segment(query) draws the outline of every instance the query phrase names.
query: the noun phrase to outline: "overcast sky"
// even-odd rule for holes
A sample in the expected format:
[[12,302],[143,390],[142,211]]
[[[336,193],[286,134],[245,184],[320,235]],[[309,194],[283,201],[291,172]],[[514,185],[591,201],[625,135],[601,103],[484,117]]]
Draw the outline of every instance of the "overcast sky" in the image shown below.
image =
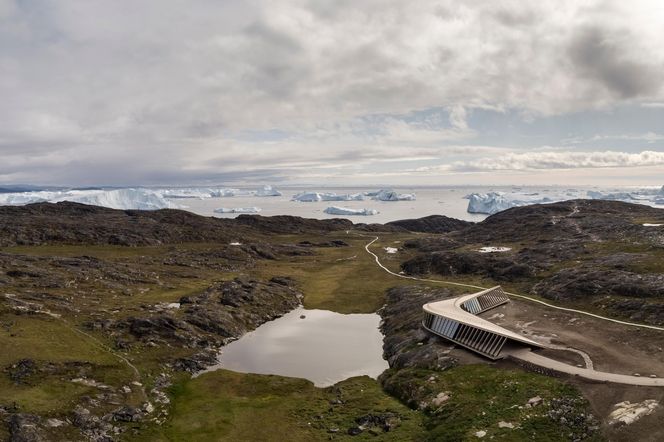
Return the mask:
[[660,0],[605,1],[563,0],[540,1],[326,0],[112,0],[0,0],[0,183],[84,185],[161,185],[249,183],[388,184],[563,184],[664,185],[664,3]]

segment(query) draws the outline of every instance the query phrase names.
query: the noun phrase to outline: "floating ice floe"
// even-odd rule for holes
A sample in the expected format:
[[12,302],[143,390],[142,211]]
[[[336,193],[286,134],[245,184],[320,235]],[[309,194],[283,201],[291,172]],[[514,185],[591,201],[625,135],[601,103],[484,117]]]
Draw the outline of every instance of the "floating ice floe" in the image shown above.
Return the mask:
[[260,188],[254,192],[255,196],[263,197],[280,196],[283,194],[271,185],[265,185]]
[[382,201],[414,201],[416,198],[415,194],[400,194],[395,191],[391,189],[382,189],[375,192],[367,192],[366,195],[371,197],[372,199]]
[[353,215],[368,216],[375,215],[379,213],[377,210],[371,209],[356,209],[341,207],[332,206],[325,209],[324,212],[328,214],[336,215],[355,216]]
[[497,246],[499,247],[493,246],[486,246],[476,250],[480,253],[496,253],[507,252],[511,250],[513,250],[509,247],[503,247]]
[[391,247],[384,247],[384,250],[389,254],[396,254],[398,250],[397,248]]
[[294,195],[293,194],[292,201],[305,202],[335,201],[360,201],[365,199],[364,194],[340,194],[332,193],[310,192],[302,192]]
[[257,207],[248,207],[244,208],[219,208],[214,210],[215,213],[228,214],[254,213],[258,213],[261,212],[261,209]]

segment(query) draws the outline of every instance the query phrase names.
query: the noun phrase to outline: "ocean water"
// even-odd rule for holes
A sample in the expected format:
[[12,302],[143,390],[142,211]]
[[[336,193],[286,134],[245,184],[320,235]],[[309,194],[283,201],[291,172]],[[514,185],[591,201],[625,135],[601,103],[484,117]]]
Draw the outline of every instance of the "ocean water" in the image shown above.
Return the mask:
[[[361,223],[383,223],[396,220],[422,217],[435,214],[477,222],[487,217],[486,213],[493,213],[515,206],[583,198],[612,199],[655,206],[664,208],[664,189],[657,187],[608,188],[588,187],[567,188],[562,186],[534,187],[503,186],[499,187],[480,186],[402,187],[394,188],[398,193],[415,194],[417,199],[410,201],[386,201],[374,200],[369,197],[361,201],[336,201],[302,202],[292,200],[294,195],[303,192],[311,192],[343,194],[363,194],[380,190],[375,187],[277,187],[283,195],[264,197],[255,195],[259,185],[237,191],[221,191],[221,187],[192,187],[188,188],[166,187],[159,188],[73,189],[40,190],[24,192],[0,192],[0,205],[20,205],[47,201],[51,202],[70,201],[125,210],[132,209],[147,210],[165,208],[181,208],[201,215],[229,218],[238,216],[237,209],[248,208],[265,216],[284,215],[294,215],[309,218],[327,219],[337,217],[344,217]],[[325,209],[332,206],[370,213],[374,215],[332,215],[325,213]],[[474,211],[483,213],[468,213],[469,200],[464,197],[470,194],[478,194],[472,200]],[[219,208],[228,213],[216,213]]]
[[[373,188],[359,187],[310,188],[290,187],[278,187],[283,195],[274,197],[237,196],[231,197],[196,199],[178,199],[174,201],[188,210],[201,215],[231,218],[238,216],[237,214],[218,214],[213,211],[218,208],[260,207],[260,215],[268,216],[279,215],[291,215],[309,218],[326,219],[345,217],[357,223],[381,223],[410,218],[417,218],[434,214],[440,214],[459,219],[474,221],[482,221],[487,215],[482,214],[472,214],[467,212],[468,200],[463,198],[468,193],[487,191],[487,187],[431,188],[402,187],[394,189],[401,193],[416,193],[416,201],[381,201],[373,200],[368,197],[363,201],[337,201],[303,202],[291,201],[292,196],[303,191],[312,191],[342,194],[351,194],[378,190]],[[356,209],[375,209],[380,213],[370,216],[342,216],[325,214],[324,210],[331,205]]]
[[[308,218],[325,219],[344,217],[358,223],[384,223],[397,220],[422,217],[437,214],[468,221],[479,222],[486,218],[488,214],[468,213],[468,200],[465,196],[474,193],[503,192],[508,199],[526,200],[547,200],[558,201],[579,198],[588,198],[588,192],[599,192],[605,195],[614,194],[622,201],[625,194],[630,194],[626,201],[663,207],[661,203],[655,204],[652,195],[644,197],[643,193],[656,193],[661,190],[656,187],[645,188],[641,187],[630,188],[584,187],[567,188],[562,186],[525,187],[511,186],[405,187],[395,187],[398,193],[412,193],[416,195],[416,201],[377,201],[368,197],[363,201],[334,201],[304,202],[292,201],[293,195],[304,191],[325,193],[352,194],[378,190],[377,188],[357,187],[277,187],[283,195],[272,197],[240,196],[198,199],[190,198],[172,200],[185,209],[201,215],[233,218],[239,214],[222,214],[214,213],[214,209],[223,208],[259,207],[263,216],[286,215],[294,215]],[[378,215],[366,216],[342,216],[325,214],[324,210],[331,205],[356,209],[374,209],[378,211]],[[255,190],[254,186],[245,190]]]

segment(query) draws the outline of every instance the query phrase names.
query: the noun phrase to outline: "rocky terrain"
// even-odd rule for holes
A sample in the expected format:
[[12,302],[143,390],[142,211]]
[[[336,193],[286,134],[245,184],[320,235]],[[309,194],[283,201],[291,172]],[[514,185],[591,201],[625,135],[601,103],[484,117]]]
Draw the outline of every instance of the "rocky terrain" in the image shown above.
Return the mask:
[[385,225],[394,226],[413,232],[434,233],[445,233],[463,229],[473,224],[473,223],[448,217],[441,215],[433,215],[417,219],[411,219],[389,222]]
[[[165,440],[140,438],[170,422],[175,405],[183,396],[193,403],[210,401],[203,385],[211,384],[231,395],[218,409],[247,406],[243,398],[256,394],[257,404],[269,397],[290,397],[292,388],[308,392],[297,396],[298,410],[283,401],[283,413],[273,422],[288,422],[294,416],[306,416],[305,440],[375,435],[397,430],[418,432],[418,439],[459,440],[479,433],[508,440],[527,440],[532,434],[547,435],[552,428],[564,428],[573,440],[597,438],[596,423],[576,389],[556,380],[520,371],[466,364],[450,346],[420,329],[421,303],[452,295],[452,291],[387,277],[363,248],[370,239],[379,235],[383,261],[412,275],[436,275],[448,279],[505,287],[571,305],[654,324],[664,324],[664,234],[661,228],[643,225],[664,223],[664,210],[605,201],[573,201],[507,210],[476,224],[436,216],[385,224],[355,224],[343,219],[324,220],[240,215],[237,219],[208,218],[177,210],[123,211],[71,203],[42,203],[19,207],[0,207],[0,409],[0,438],[15,441],[64,440]],[[196,384],[190,376],[215,363],[220,347],[301,303],[342,312],[371,312],[383,305],[384,354],[390,365],[378,384],[370,379],[351,380],[324,392],[297,382],[225,373]],[[479,253],[484,246],[503,246],[506,252]],[[549,440],[566,440],[551,432]],[[399,251],[388,255],[386,246]],[[363,392],[372,390],[370,402]]]
[[[481,413],[475,437],[497,437],[503,440],[529,440],[532,436],[529,432],[538,423],[557,427],[565,440],[594,440],[598,437],[599,421],[589,410],[589,406],[577,390],[565,387],[556,380],[540,378],[529,374],[493,368],[487,365],[459,365],[460,361],[451,351],[453,347],[440,338],[423,330],[421,326],[421,306],[425,303],[451,296],[448,289],[431,289],[419,287],[404,287],[388,290],[385,307],[380,311],[383,321],[381,328],[384,334],[384,354],[391,367],[379,379],[384,389],[413,408],[421,410],[427,417],[426,426],[428,430],[426,440],[437,441],[463,440],[468,436],[467,429],[460,421],[476,413]],[[538,432],[539,440],[558,440],[553,436]]]
[[[466,278],[481,278],[513,286],[523,292],[564,303],[591,306],[625,317],[659,325],[664,324],[664,232],[661,227],[644,225],[664,223],[664,210],[644,206],[611,201],[576,200],[552,204],[528,206],[510,209],[492,216],[482,222],[442,235],[409,241],[403,246],[418,253],[401,264],[402,271],[412,275],[438,274],[445,277]],[[509,251],[501,253],[478,253],[482,246],[507,246]]]
[[[0,368],[5,377],[0,383],[4,398],[0,400],[0,419],[6,423],[6,433],[0,428],[0,440],[60,440],[67,439],[114,440],[124,437],[130,423],[162,421],[168,414],[167,388],[185,373],[195,373],[215,364],[220,346],[293,309],[303,301],[297,282],[287,276],[254,274],[258,262],[313,257],[320,249],[349,247],[347,243],[326,234],[353,226],[346,220],[316,221],[290,217],[271,218],[241,217],[236,220],[207,218],[176,210],[146,211],[122,211],[71,203],[42,203],[19,207],[0,207],[0,275],[0,341],[3,347]],[[61,390],[62,405],[40,414],[39,395],[46,395],[54,407],[57,400],[48,390]],[[54,333],[57,341],[72,347],[69,352],[49,350],[47,333]],[[314,239],[287,242],[291,234]],[[274,239],[277,233],[284,235],[284,243]],[[61,337],[73,333],[65,342]]]

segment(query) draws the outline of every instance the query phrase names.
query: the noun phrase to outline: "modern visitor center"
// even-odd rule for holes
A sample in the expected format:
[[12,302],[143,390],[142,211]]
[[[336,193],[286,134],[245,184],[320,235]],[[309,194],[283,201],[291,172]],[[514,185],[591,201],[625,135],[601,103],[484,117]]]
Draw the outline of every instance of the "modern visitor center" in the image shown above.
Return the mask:
[[517,343],[523,346],[542,348],[543,345],[477,316],[481,313],[507,303],[509,299],[500,286],[497,286],[483,291],[458,297],[425,304],[423,308],[425,315],[423,326],[428,330],[446,339],[491,359],[499,359],[503,357],[502,352],[506,344]]

